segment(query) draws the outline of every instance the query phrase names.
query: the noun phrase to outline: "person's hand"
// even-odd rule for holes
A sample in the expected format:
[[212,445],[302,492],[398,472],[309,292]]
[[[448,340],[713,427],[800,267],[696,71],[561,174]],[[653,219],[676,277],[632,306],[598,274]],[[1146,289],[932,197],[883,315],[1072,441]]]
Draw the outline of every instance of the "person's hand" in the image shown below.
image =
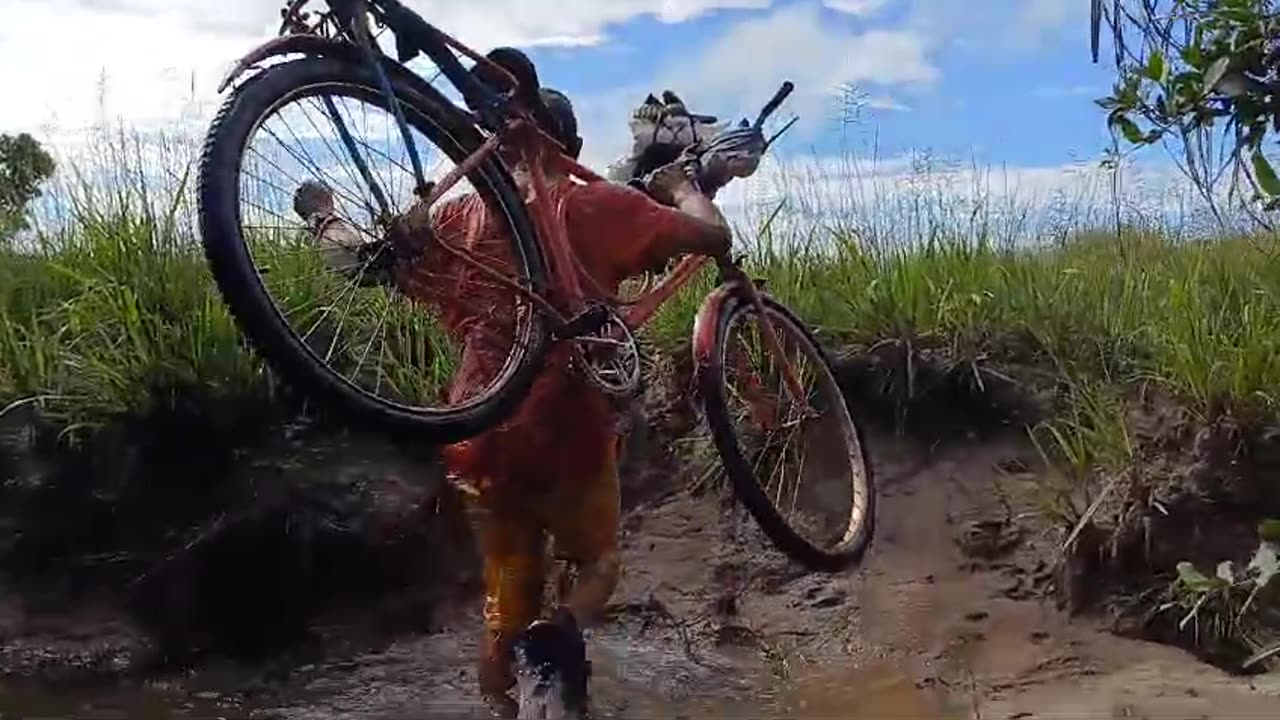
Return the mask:
[[669,205],[675,205],[678,196],[682,193],[695,191],[693,185],[685,166],[678,162],[665,165],[656,170],[645,179],[645,191],[658,202]]

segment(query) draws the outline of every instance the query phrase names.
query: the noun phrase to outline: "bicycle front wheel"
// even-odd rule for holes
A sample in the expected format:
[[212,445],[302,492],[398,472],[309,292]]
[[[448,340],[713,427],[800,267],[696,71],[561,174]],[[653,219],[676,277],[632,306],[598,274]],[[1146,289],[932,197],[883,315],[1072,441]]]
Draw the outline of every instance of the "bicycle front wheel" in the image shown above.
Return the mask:
[[[478,164],[430,210],[430,229],[418,235],[481,244],[467,246],[496,277],[436,245],[407,267],[398,259],[389,238],[417,202],[413,156],[419,157],[428,182],[442,179],[482,144],[482,136],[458,109],[393,78],[394,91],[412,133],[407,143],[371,70],[363,65],[312,56],[268,68],[238,88],[222,107],[209,132],[200,169],[199,208],[203,244],[219,290],[250,344],[290,386],[347,419],[415,432],[428,441],[454,441],[476,434],[505,419],[529,390],[547,343],[546,320],[524,293],[543,286],[544,265],[519,193],[495,157]],[[475,356],[477,331],[486,330],[483,363]]]
[[[736,495],[779,549],[811,570],[841,571],[861,558],[872,538],[876,507],[873,474],[864,452],[863,435],[852,419],[827,352],[794,314],[774,299],[762,297],[764,312],[778,339],[783,358],[775,357],[767,345],[755,304],[742,298],[729,298],[718,317],[712,361],[700,369],[699,381],[711,434]],[[794,397],[783,366],[789,366],[804,397]]]

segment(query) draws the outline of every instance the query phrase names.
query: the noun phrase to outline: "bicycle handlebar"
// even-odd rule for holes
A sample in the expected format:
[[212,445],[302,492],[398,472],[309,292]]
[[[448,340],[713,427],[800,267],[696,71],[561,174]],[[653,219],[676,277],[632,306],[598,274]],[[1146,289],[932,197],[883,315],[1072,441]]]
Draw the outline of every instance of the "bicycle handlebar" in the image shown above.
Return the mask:
[[762,109],[754,124],[754,128],[761,128],[768,117],[774,113],[794,90],[794,84],[789,80],[783,82],[782,86]]

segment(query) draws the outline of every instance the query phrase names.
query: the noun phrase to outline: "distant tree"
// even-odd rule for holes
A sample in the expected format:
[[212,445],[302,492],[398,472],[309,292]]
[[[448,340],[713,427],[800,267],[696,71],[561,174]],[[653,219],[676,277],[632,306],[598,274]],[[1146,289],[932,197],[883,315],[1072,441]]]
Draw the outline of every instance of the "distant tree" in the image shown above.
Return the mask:
[[1225,182],[1229,198],[1257,201],[1253,208],[1280,210],[1280,180],[1266,153],[1280,129],[1280,0],[1092,0],[1092,49],[1094,61],[1098,62],[1101,30],[1109,30],[1118,78],[1110,95],[1097,101],[1108,113],[1108,124],[1116,135],[1132,147],[1162,143],[1217,213],[1218,192]]
[[55,161],[31,135],[23,133],[18,135],[0,134],[0,239],[4,239],[27,227],[26,209],[29,202],[41,195],[40,184],[54,173]]

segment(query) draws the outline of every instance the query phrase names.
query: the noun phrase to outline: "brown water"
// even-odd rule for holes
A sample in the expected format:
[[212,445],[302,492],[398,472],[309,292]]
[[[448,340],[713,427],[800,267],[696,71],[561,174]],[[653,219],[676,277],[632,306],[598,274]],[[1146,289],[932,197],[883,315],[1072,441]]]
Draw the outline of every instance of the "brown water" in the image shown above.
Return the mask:
[[141,720],[166,720],[247,717],[249,711],[238,698],[210,692],[192,693],[180,688],[127,684],[108,686],[52,689],[24,683],[16,684],[12,682],[0,684],[0,718],[82,718],[88,720],[116,720],[122,718]]

